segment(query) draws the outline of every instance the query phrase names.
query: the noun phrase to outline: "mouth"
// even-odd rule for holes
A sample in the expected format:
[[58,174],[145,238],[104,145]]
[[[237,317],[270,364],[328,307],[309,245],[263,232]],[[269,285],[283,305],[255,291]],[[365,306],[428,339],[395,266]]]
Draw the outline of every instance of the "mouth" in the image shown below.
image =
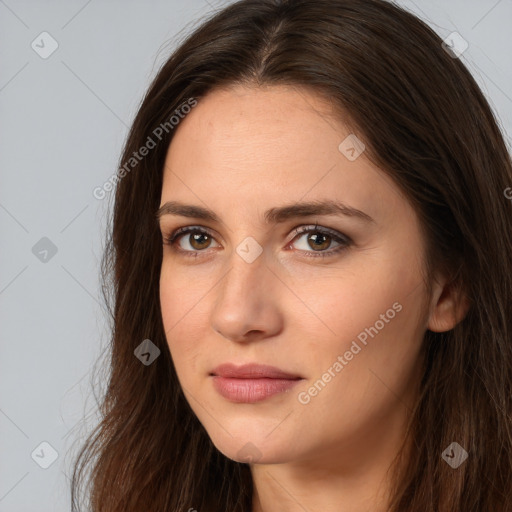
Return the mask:
[[214,387],[219,394],[228,400],[235,403],[253,403],[261,401],[275,395],[288,391],[304,378],[282,370],[278,368],[266,365],[253,364],[249,364],[238,366],[231,364],[223,364],[214,369],[210,374],[212,381]]

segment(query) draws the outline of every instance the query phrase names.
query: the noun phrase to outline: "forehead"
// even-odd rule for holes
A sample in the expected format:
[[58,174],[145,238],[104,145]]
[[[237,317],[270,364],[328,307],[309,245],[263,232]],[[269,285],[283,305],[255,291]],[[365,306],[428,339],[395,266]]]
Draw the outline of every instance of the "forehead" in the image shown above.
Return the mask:
[[242,156],[248,151],[255,149],[268,149],[259,153],[260,159],[264,159],[267,154],[270,160],[275,158],[274,150],[278,148],[283,160],[293,160],[298,145],[302,144],[304,152],[309,149],[309,141],[323,139],[325,147],[332,142],[336,150],[340,132],[347,132],[340,121],[333,118],[331,106],[319,96],[292,86],[278,86],[256,87],[235,86],[212,91],[200,99],[198,104],[178,126],[169,150],[171,158],[186,137],[187,149],[195,143],[202,154],[208,152],[210,157],[220,158],[222,153],[229,152],[226,157],[236,154]]
[[384,173],[372,165],[363,154],[351,161],[339,147],[353,135],[326,100],[310,91],[288,86],[254,87],[237,86],[213,91],[198,100],[198,104],[178,125],[166,157],[161,200],[178,199],[196,203],[205,202],[213,206],[217,198],[222,201],[223,209],[236,206],[242,208],[257,203],[263,209],[295,200],[333,199],[351,202],[352,206],[362,209],[364,205],[375,213],[381,203],[390,201],[397,192],[396,187]]

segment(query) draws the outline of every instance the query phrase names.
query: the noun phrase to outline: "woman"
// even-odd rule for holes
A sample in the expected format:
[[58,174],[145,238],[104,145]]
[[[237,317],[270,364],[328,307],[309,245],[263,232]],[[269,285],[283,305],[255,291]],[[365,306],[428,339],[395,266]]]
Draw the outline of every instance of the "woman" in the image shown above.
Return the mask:
[[425,24],[403,9],[381,0],[241,0],[215,14],[186,39],[162,67],[143,100],[122,155],[115,198],[112,230],[104,261],[105,278],[112,277],[114,328],[109,386],[102,406],[103,418],[76,461],[72,493],[74,506],[85,467],[93,461],[89,499],[93,512],[332,510],[367,511],[508,511],[512,503],[511,397],[512,205],[503,194],[512,183],[512,162],[489,104],[456,54]]

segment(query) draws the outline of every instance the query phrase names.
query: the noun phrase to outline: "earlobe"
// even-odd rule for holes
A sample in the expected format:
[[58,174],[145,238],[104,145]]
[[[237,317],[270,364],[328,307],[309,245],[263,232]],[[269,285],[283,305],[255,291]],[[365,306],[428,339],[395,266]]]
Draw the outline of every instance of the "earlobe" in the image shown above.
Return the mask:
[[430,330],[434,332],[444,332],[453,329],[457,324],[463,320],[469,309],[470,302],[466,295],[455,286],[455,283],[441,285],[434,289],[432,296],[431,310],[427,327]]

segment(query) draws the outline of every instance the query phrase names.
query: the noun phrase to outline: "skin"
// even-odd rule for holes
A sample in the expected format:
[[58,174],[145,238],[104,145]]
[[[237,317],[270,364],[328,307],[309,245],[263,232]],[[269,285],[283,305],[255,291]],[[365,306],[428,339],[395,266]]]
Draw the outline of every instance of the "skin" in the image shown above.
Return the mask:
[[[429,297],[422,277],[424,248],[417,215],[394,182],[362,154],[352,162],[337,147],[351,133],[327,103],[311,91],[281,85],[268,87],[238,86],[212,91],[179,123],[167,154],[160,205],[172,200],[213,209],[222,222],[164,214],[159,221],[164,237],[185,226],[203,226],[212,236],[194,243],[193,233],[181,235],[175,245],[164,244],[160,283],[160,301],[168,345],[187,400],[218,449],[229,458],[240,461],[252,450],[254,460],[251,469],[255,486],[253,511],[385,511],[389,488],[388,470],[403,440],[405,426],[417,396],[421,362],[419,352],[425,330],[450,330],[461,318],[453,292],[439,275]],[[229,402],[214,389],[209,372],[224,362],[269,364],[304,378],[292,389],[253,404]],[[374,222],[337,214],[288,219],[276,225],[265,224],[263,214],[267,209],[297,202],[329,199],[340,201],[371,216]],[[299,393],[305,393],[345,354],[359,334],[373,325],[397,302],[402,307],[361,349],[306,405],[298,400]],[[332,252],[341,244],[329,236],[318,250],[314,244],[315,224],[351,238],[352,243],[339,253]],[[255,239],[263,252],[250,264],[235,251],[248,236]],[[178,253],[177,248],[197,253],[197,258]],[[293,233],[300,226],[313,229],[311,233]],[[324,258],[313,256],[321,252],[332,254]]]

